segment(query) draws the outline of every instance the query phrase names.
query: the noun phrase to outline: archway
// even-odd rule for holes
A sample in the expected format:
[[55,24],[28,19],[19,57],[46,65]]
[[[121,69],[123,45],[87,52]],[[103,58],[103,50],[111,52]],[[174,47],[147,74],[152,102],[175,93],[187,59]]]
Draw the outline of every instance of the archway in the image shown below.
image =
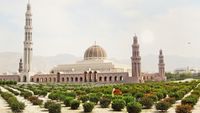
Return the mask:
[[38,79],[37,77],[36,82],[39,82],[39,78]]
[[123,77],[121,75],[120,77],[120,81],[123,81]]
[[26,76],[23,76],[23,82],[26,82],[27,80]]
[[107,77],[105,75],[104,80],[104,82],[107,82]]

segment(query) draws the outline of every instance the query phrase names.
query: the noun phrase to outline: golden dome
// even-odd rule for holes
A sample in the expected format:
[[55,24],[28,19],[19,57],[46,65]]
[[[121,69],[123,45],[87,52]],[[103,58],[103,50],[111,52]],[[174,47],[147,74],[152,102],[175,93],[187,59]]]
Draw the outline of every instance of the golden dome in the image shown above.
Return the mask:
[[98,45],[97,46],[96,44],[88,48],[85,52],[84,56],[84,60],[99,59],[106,59],[107,55],[104,49]]

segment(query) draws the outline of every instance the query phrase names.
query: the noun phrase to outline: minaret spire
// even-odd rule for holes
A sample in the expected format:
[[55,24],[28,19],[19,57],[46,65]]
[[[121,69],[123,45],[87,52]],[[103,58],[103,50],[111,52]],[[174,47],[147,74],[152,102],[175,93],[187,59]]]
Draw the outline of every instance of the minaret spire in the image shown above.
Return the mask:
[[32,63],[32,43],[33,45],[32,40],[32,18],[31,7],[30,0],[28,0],[27,9],[25,16],[26,17],[25,20],[26,20],[25,25],[25,33],[24,48],[24,56],[23,60],[24,58],[23,63],[24,61],[23,65],[24,63],[23,68],[23,72],[21,76],[21,81],[24,82],[29,82],[30,80],[31,65]]
[[132,60],[132,77],[133,77],[135,82],[143,82],[141,74],[141,59],[140,54],[138,40],[138,38],[135,33],[135,36],[133,38],[132,53],[131,62]]
[[165,73],[165,67],[164,58],[162,50],[160,50],[159,53],[159,65],[158,63],[159,71],[159,75],[161,79],[162,77],[162,80],[166,80]]

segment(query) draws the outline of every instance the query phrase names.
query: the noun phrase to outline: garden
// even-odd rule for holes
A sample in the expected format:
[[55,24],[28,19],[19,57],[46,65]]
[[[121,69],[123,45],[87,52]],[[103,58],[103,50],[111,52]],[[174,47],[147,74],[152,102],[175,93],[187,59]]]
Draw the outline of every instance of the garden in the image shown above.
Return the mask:
[[119,112],[126,113],[144,113],[163,112],[184,113],[191,113],[200,108],[196,107],[199,101],[200,93],[200,81],[194,80],[195,81],[179,82],[151,82],[140,84],[112,84],[108,85],[104,84],[44,84],[26,84],[16,85],[16,83],[8,83],[4,82],[0,87],[1,89],[0,94],[12,111],[14,113],[20,112],[29,113],[76,113],[83,112],[87,113],[91,112],[96,113],[102,112],[111,113]]

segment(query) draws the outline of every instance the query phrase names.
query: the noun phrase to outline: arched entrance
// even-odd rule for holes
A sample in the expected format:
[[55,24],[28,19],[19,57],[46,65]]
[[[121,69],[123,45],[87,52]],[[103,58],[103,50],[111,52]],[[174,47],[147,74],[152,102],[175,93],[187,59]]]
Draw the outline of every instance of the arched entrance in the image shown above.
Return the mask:
[[27,77],[25,76],[23,76],[23,82],[26,82],[27,81]]

